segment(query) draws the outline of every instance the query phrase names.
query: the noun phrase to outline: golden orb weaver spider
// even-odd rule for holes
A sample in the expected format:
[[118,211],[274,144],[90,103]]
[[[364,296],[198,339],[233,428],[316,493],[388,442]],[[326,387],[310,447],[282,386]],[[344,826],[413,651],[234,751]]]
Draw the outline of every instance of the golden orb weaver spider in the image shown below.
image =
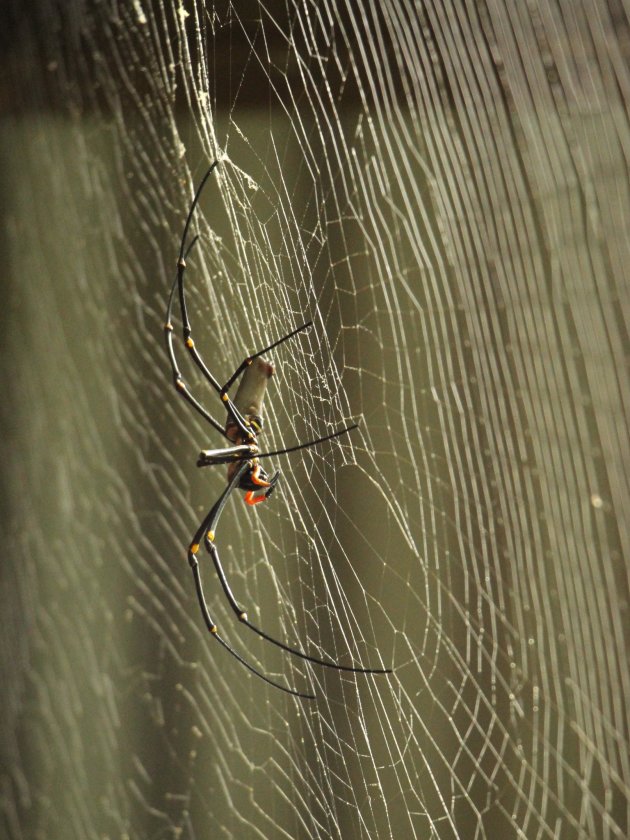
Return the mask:
[[[306,323],[259,351],[245,358],[222,387],[210,371],[196,349],[187,310],[184,283],[186,259],[197,240],[196,235],[186,248],[190,224],[202,191],[210,175],[219,162],[215,160],[206,172],[196,191],[185,222],[177,264],[177,273],[169,296],[164,329],[174,385],[180,395],[231,444],[225,448],[201,451],[196,466],[228,465],[227,486],[197,529],[188,549],[188,560],[192,570],[198,599],[204,621],[212,636],[234,657],[251,672],[269,684],[289,694],[308,699],[314,699],[314,695],[292,689],[269,678],[252,665],[218,634],[217,626],[211,617],[203,591],[199,562],[197,556],[202,542],[211,557],[222,588],[231,608],[241,623],[260,636],[286,652],[315,664],[341,671],[368,674],[388,674],[392,670],[345,666],[311,656],[272,637],[252,623],[235,598],[220,560],[215,538],[219,518],[232,492],[237,488],[245,491],[245,501],[250,505],[261,503],[270,497],[281,475],[278,470],[271,478],[260,464],[260,459],[288,454],[336,438],[358,427],[354,424],[317,439],[272,452],[260,452],[256,436],[262,431],[262,405],[268,380],[274,372],[273,365],[262,358],[264,354],[309,328],[313,322]],[[182,322],[184,344],[197,368],[219,396],[227,412],[225,427],[215,420],[189,391],[183,379],[176,360],[173,338],[172,309],[177,289]],[[229,397],[228,391],[240,376],[241,380],[234,401]]]

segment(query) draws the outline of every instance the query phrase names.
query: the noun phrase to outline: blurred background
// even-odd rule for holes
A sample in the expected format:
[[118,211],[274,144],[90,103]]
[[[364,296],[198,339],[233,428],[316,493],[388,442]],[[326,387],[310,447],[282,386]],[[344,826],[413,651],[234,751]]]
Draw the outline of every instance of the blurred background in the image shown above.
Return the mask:
[[[630,97],[628,10],[616,2],[371,2],[134,2],[130,4],[4,0],[0,82],[1,424],[1,825],[7,838],[626,838],[629,823],[628,670],[628,309]],[[192,227],[200,236],[186,273],[195,340],[210,369],[223,382],[246,355],[311,319],[312,330],[277,348],[265,408],[264,447],[273,451],[359,421],[358,431],[316,448],[273,460],[283,477],[271,501],[250,510],[235,493],[221,520],[216,539],[233,589],[255,623],[286,643],[342,664],[395,668],[391,676],[340,674],[290,657],[236,624],[207,555],[200,556],[209,605],[222,633],[249,662],[279,683],[318,695],[313,702],[289,697],[253,676],[207,635],[185,555],[191,536],[226,484],[223,468],[196,470],[197,453],[223,441],[174,391],[162,334],[184,221],[196,186],[213,159],[221,161],[203,193]],[[222,423],[222,406],[191,367],[178,339],[180,365],[195,395]]]

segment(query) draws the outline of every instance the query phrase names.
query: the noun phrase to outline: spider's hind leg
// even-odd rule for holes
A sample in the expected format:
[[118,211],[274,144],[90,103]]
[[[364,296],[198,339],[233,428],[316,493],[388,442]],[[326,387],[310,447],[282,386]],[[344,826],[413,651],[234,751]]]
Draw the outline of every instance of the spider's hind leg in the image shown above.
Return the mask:
[[[201,541],[205,541],[206,547],[214,547],[214,530],[225,504],[248,468],[248,463],[244,462],[234,476],[213,507],[202,521],[196,531],[188,550],[188,561],[193,575],[198,601],[204,621],[209,632],[233,657],[252,673],[264,681],[288,694],[306,699],[315,699],[313,694],[296,690],[271,679],[255,667],[229,644],[218,632],[217,625],[210,614],[203,590],[200,566],[198,557]],[[230,602],[233,609],[237,606],[222,569],[219,563],[217,570],[223,587],[229,594]]]
[[[200,548],[198,544],[203,537],[204,544],[211,557],[222,588],[231,608],[238,620],[252,631],[281,649],[301,659],[339,671],[366,674],[390,674],[392,669],[372,668],[365,668],[361,666],[344,666],[333,661],[311,656],[299,649],[286,644],[268,634],[249,620],[247,610],[239,604],[231,588],[221,561],[216,543],[216,530],[220,516],[229,496],[245,475],[249,467],[245,462],[231,479],[230,483],[204,521],[198,530],[193,541],[195,552]],[[280,473],[276,472],[269,483],[271,492],[276,484]],[[195,565],[193,559],[190,564]]]

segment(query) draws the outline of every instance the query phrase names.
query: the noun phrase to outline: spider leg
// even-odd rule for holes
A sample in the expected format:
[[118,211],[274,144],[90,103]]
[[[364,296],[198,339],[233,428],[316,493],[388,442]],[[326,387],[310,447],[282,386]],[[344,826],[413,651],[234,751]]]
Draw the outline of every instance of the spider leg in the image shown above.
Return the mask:
[[[209,414],[207,410],[203,407],[189,391],[183,379],[177,363],[173,340],[172,308],[175,291],[178,285],[178,277],[176,277],[172,286],[168,301],[165,323],[164,327],[167,351],[170,359],[174,386],[184,399],[221,434],[229,440],[223,426]],[[195,236],[185,252],[184,259],[186,258],[198,240],[198,236]]]
[[304,449],[312,447],[328,440],[330,440],[352,431],[358,427],[358,423],[353,425],[343,428],[335,432],[323,437],[290,447],[271,452],[257,453],[256,458],[265,458],[287,454]]
[[[228,492],[224,492],[222,496],[202,522],[197,531],[188,550],[188,560],[192,570],[198,599],[204,621],[211,634],[228,652],[251,672],[264,681],[288,694],[306,699],[315,699],[314,695],[292,689],[270,679],[253,666],[243,657],[224,639],[218,634],[217,627],[211,616],[204,596],[200,570],[197,556],[202,535],[208,531],[209,525],[217,509],[221,511],[230,493],[236,486],[237,482],[232,481],[228,487]],[[240,474],[247,468],[244,464]]]
[[[271,452],[258,453],[247,444],[242,444],[215,450],[201,450],[196,466],[203,467],[218,464],[248,461],[254,458],[258,459],[287,454],[317,445],[328,440],[333,439],[358,428],[357,423],[326,436],[287,448]],[[277,472],[270,482],[272,486],[266,494],[267,498],[271,493],[279,476]]]
[[256,359],[279,345],[312,326],[312,322],[309,321],[274,342],[268,346],[247,357],[243,361],[221,389],[221,395],[228,391],[231,386],[246,368]]
[[[186,241],[193,214],[205,185],[210,175],[219,163],[215,160],[204,175],[196,191],[187,216],[181,241],[177,267],[177,274],[176,281],[178,292],[182,322],[184,343],[194,363],[208,382],[219,395],[226,408],[232,415],[241,433],[246,440],[254,441],[255,437],[241,413],[221,387],[218,381],[210,371],[196,349],[192,334],[192,330],[187,310],[184,282],[184,277],[186,266],[186,257],[192,245],[186,250]],[[194,405],[187,395],[186,387],[180,377],[176,386],[184,395],[186,399]],[[171,321],[167,317],[167,329]]]
[[272,680],[263,674],[252,665],[236,651],[218,634],[216,625],[213,621],[208,610],[204,597],[198,564],[193,566],[193,573],[199,602],[204,620],[208,629],[214,638],[236,659],[252,673],[270,685],[288,694],[307,699],[315,699],[315,695],[310,694],[292,689]]
[[216,529],[219,518],[230,494],[248,467],[244,464],[237,472],[207,517],[198,531],[194,541],[196,543],[203,533],[205,525],[204,543],[211,556],[223,590],[234,613],[243,624],[266,640],[285,651],[306,661],[339,671],[368,674],[384,674],[391,673],[393,669],[377,669],[360,667],[346,666],[330,661],[311,656],[300,650],[285,644],[266,633],[249,621],[247,613],[238,603],[232,591],[221,563],[215,541]]

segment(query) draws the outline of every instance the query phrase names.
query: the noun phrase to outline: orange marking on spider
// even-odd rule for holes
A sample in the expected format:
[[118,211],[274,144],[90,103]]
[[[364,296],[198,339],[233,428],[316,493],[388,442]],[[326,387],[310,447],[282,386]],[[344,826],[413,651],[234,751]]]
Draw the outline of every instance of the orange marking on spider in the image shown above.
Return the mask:
[[244,500],[248,505],[252,506],[268,500],[266,495],[255,496],[255,491],[248,491],[245,495]]
[[260,464],[256,464],[252,470],[250,477],[251,482],[257,486],[266,487],[270,487],[270,482],[264,479],[260,478],[261,467]]

